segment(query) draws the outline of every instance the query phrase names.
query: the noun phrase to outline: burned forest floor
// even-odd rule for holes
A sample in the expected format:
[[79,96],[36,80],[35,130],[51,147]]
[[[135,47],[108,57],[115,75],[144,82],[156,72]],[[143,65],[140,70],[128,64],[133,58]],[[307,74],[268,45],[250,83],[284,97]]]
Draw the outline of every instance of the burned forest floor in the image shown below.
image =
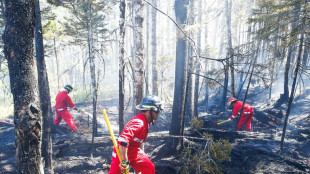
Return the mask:
[[[310,173],[310,117],[308,111],[310,107],[309,99],[301,99],[294,102],[289,119],[284,146],[282,153],[280,151],[280,146],[285,109],[273,109],[272,104],[257,105],[253,121],[253,132],[237,131],[234,130],[236,123],[232,121],[215,127],[214,123],[228,119],[230,112],[221,113],[213,111],[204,112],[202,107],[200,111],[199,119],[203,121],[203,127],[198,129],[186,128],[184,132],[184,141],[188,144],[194,144],[202,146],[206,146],[206,141],[203,140],[201,134],[207,133],[213,136],[214,140],[226,140],[233,146],[230,155],[230,161],[223,161],[218,163],[224,173]],[[92,118],[89,114],[92,108],[90,103],[83,103],[76,106],[87,112],[81,114],[71,110],[71,112],[79,129],[77,133],[71,134],[67,125],[63,122],[52,132],[53,148],[53,160],[54,172],[59,174],[66,173],[71,174],[82,173],[108,173],[113,145],[105,122],[102,115],[101,110],[106,109],[113,130],[116,136],[118,135],[118,101],[112,99],[99,102],[98,123],[98,135],[92,140],[92,127],[91,123]],[[160,154],[160,158],[157,158],[158,154],[158,149],[164,145],[166,141],[174,137],[169,136],[169,128],[171,117],[171,108],[166,110],[150,129],[148,138],[144,144],[144,149],[156,166],[156,174],[162,174],[185,173],[180,169],[188,164],[184,162],[184,158],[178,153],[171,155]],[[16,173],[14,131],[14,126],[6,123],[0,123],[0,173]],[[199,168],[188,172],[194,174],[199,172]],[[126,122],[134,115],[130,114],[126,116]],[[6,122],[13,122],[12,117],[9,117]]]

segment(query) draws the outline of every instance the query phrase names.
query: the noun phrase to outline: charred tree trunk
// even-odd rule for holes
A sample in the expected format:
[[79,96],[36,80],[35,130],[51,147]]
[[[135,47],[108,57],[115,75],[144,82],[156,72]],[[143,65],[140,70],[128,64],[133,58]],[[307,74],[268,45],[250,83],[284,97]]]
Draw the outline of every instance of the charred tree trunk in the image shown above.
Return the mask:
[[[294,97],[296,86],[297,79],[300,67],[301,60],[303,48],[304,41],[305,27],[305,17],[307,13],[306,12],[306,7],[304,7],[303,12],[303,16],[301,20],[301,27],[300,25],[301,30],[299,44],[298,49],[298,53],[296,63],[296,67],[295,67],[293,83],[292,84],[290,96],[286,113],[285,118],[282,135],[281,140],[281,145],[280,149],[282,153],[283,151],[284,141],[286,130],[288,119],[290,112],[291,107]],[[305,5],[307,2],[306,0]]]
[[302,63],[303,71],[306,71],[308,61],[309,57],[309,50],[310,40],[309,36],[306,40],[305,38],[305,45],[304,50]]
[[[156,26],[157,21],[156,14],[157,10],[154,8],[152,8],[152,43],[152,78],[152,91],[153,95],[158,95],[158,79],[157,62],[157,40],[156,36],[157,31]],[[152,4],[155,6],[157,6],[157,0],[152,0]]]
[[[189,122],[190,124],[192,117],[193,119],[194,111],[194,90],[195,86],[194,79],[195,65],[195,61],[197,58],[195,53],[194,49],[190,43],[190,41],[187,41],[187,49],[188,51],[186,55],[187,55],[188,65],[188,79],[186,90],[186,95],[187,95],[185,100],[186,104],[185,105],[186,109],[185,116],[185,126],[189,126]],[[189,25],[194,25],[195,23],[195,14],[194,10],[195,6],[195,0],[190,0],[189,3],[189,7],[188,16],[187,18],[189,19],[188,22]],[[193,31],[189,31],[189,36],[192,38],[194,38],[195,34],[195,32]]]
[[96,115],[97,97],[97,91],[96,74],[95,57],[93,53],[93,39],[92,20],[92,5],[90,1],[88,2],[89,10],[89,21],[88,38],[89,56],[90,66],[91,80],[93,96],[93,128],[92,143],[94,140],[94,136],[98,135],[97,134],[97,119]]
[[274,82],[274,78],[275,74],[274,76],[275,71],[274,73],[275,69],[275,60],[273,59],[271,63],[272,64],[271,67],[271,82],[269,90],[269,101],[271,98],[272,90],[273,80]]
[[[143,19],[144,21],[143,14],[143,8],[144,4],[142,0],[134,0],[134,5],[133,5],[135,17],[136,42],[135,45],[135,86],[134,84],[135,92],[135,105],[141,104],[140,103],[144,94],[144,66],[145,60],[144,56],[143,31]],[[136,110],[135,115],[139,112]]]
[[[195,83],[194,94],[194,116],[198,116],[198,108],[199,90],[199,83],[200,85],[199,79],[200,81],[199,76],[201,69],[200,59],[201,51],[201,29],[199,29],[197,37],[197,52],[196,67]],[[202,20],[202,0],[199,0],[198,5],[198,24],[201,24]]]
[[125,24],[126,4],[126,0],[121,0],[119,8],[120,8],[120,24],[119,22],[120,30],[120,37],[119,62],[119,131],[120,133],[123,129],[125,125],[124,116],[124,93],[125,93],[124,89],[125,75],[124,77],[125,65],[125,61],[124,63],[125,57]]
[[[232,1],[230,0],[225,0],[226,8],[226,15],[227,39],[228,43],[227,54],[226,58],[230,59],[230,63],[231,83],[231,96],[234,97],[235,97],[235,88],[234,71],[234,54],[232,44],[231,27],[231,15]],[[225,100],[226,102],[226,99]]]
[[193,97],[194,99],[193,92],[194,86],[193,79],[194,65],[194,59],[192,55],[193,49],[190,44],[191,43],[187,42],[186,51],[187,49],[186,57],[187,55],[188,66],[188,70],[187,68],[188,74],[186,91],[185,108],[185,126],[189,126],[190,121],[193,116],[193,106],[194,108]]
[[221,104],[221,110],[223,111],[225,110],[226,102],[227,93],[228,83],[228,76],[229,66],[228,59],[230,58],[226,57],[226,61],[228,62],[224,63],[224,83],[222,95]]
[[60,86],[59,79],[60,79],[59,72],[59,64],[57,52],[56,42],[56,38],[54,37],[53,41],[54,45],[53,44],[54,48],[55,58],[57,70],[57,80],[58,92],[60,90]]
[[[206,78],[204,78],[205,90],[205,94],[204,99],[202,103],[206,108],[206,111],[208,111],[209,98],[209,94],[208,79]],[[205,39],[205,44],[209,43],[208,42],[208,24],[205,24],[205,29],[204,27],[205,32],[205,36],[204,41]],[[209,62],[206,58],[205,62],[205,66],[204,64],[205,67],[206,77],[209,70],[209,64],[208,66]],[[205,48],[205,56],[208,57],[208,50],[206,45]],[[207,16],[207,13],[204,15]]]
[[[288,103],[289,97],[289,73],[291,65],[291,60],[294,54],[294,48],[293,50],[294,45],[293,43],[293,45],[289,45],[287,49],[287,53],[285,69],[284,78],[284,91],[282,95],[280,95],[280,97],[275,106],[275,107],[279,107],[284,103]],[[299,20],[300,9],[300,5],[296,5],[293,11],[294,18],[294,22],[291,25],[291,30],[292,36],[297,25],[297,21]]]
[[33,44],[35,24],[35,1],[7,0],[5,2],[5,16],[6,24],[3,36],[5,58],[7,58],[10,77],[10,85],[14,103],[14,118],[15,132],[16,154],[16,162],[18,173],[34,173],[39,174],[44,173],[41,158],[41,141],[42,127],[41,112],[39,108],[38,87],[34,73]]
[[284,80],[284,92],[281,96],[281,102],[279,102],[278,106],[280,106],[282,104],[287,102],[289,98],[289,86],[288,88],[289,82],[289,72],[291,64],[291,55],[293,54],[292,47],[293,46],[289,46],[287,52],[286,63],[285,67]]
[[50,94],[48,78],[45,61],[44,57],[44,53],[42,29],[41,21],[40,6],[39,0],[36,0],[36,18],[35,37],[35,41],[36,55],[37,63],[38,79],[40,98],[40,105],[42,112],[43,123],[42,138],[42,157],[44,158],[45,166],[45,173],[53,174],[54,173],[53,169],[52,160],[52,146],[51,127],[50,123],[51,119],[51,109]]
[[[171,135],[181,135],[183,122],[184,122],[184,108],[186,88],[187,78],[187,71],[186,48],[186,41],[182,38],[183,34],[179,29],[177,32],[176,56],[175,82],[174,97],[172,112],[172,118],[169,133]],[[185,23],[187,16],[187,11],[186,7],[189,3],[188,0],[175,0],[175,9],[176,19],[177,23],[181,25]],[[180,139],[171,139],[165,143],[169,147],[169,151],[173,153],[180,147],[181,143]]]
[[149,56],[150,58],[149,51],[149,42],[150,28],[149,30],[150,24],[149,25],[150,14],[149,16],[150,12],[149,5],[146,5],[147,9],[146,7],[146,42],[145,59],[146,64],[145,71],[145,96],[146,96],[150,93],[149,90],[150,90],[149,88],[150,84],[149,81],[150,77],[150,73],[149,68],[150,70],[150,66],[149,62],[150,62]]
[[[243,81],[244,75],[243,70],[240,75],[238,87],[238,91],[237,95],[235,94],[238,99],[243,88],[243,83],[244,85]],[[250,33],[252,32],[252,28],[251,24],[249,24],[247,30],[246,39],[247,37],[247,43],[250,43],[251,41],[251,35]],[[251,18],[252,16],[252,8],[253,0],[250,0],[249,3],[249,8],[247,9],[247,13],[249,14],[248,18]],[[246,63],[243,69],[245,70],[248,69],[248,65]],[[247,46],[246,50],[248,51],[250,50],[250,46]]]

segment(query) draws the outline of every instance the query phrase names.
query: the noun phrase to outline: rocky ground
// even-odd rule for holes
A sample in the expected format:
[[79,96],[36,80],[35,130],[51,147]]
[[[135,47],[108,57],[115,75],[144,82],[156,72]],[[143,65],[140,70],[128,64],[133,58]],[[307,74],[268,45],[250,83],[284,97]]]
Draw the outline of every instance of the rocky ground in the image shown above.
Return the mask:
[[[234,131],[236,123],[226,123],[216,127],[213,123],[227,119],[229,112],[225,113],[218,113],[211,111],[207,113],[201,112],[199,118],[204,121],[203,128],[194,131],[188,128],[185,132],[186,139],[191,141],[191,137],[201,138],[201,134],[205,132],[213,135],[214,139],[227,139],[232,145],[232,150],[230,155],[231,161],[221,162],[220,165],[224,173],[310,173],[310,115],[302,111],[310,109],[310,106],[305,98],[295,102],[289,120],[283,153],[280,153],[280,142],[282,133],[283,121],[281,117],[282,110],[272,111],[272,104],[261,105],[256,107],[255,119],[253,121],[254,127],[251,133],[242,131],[238,132]],[[81,115],[72,110],[72,113],[80,130],[78,134],[71,134],[66,125],[62,122],[53,134],[53,149],[54,169],[55,173],[108,173],[112,149],[112,142],[109,135],[101,112],[98,112],[98,136],[94,138],[94,142],[92,144],[91,130],[88,126],[88,114]],[[156,173],[161,174],[180,173],[180,169],[184,163],[178,154],[157,159],[154,150],[162,145],[170,138],[168,135],[169,121],[171,117],[171,112],[168,107],[165,113],[151,129],[148,139],[144,146],[145,152],[147,152],[155,164],[156,168]],[[16,173],[15,158],[15,150],[13,126],[8,124],[0,123],[0,173]],[[106,109],[115,134],[118,134],[117,117],[117,100],[107,100],[99,103],[99,110]],[[84,103],[77,106],[87,112],[91,112],[91,105]],[[204,145],[205,141],[192,141]],[[126,120],[133,116],[127,115]],[[193,171],[190,173],[198,173],[198,171]],[[13,121],[9,117],[7,121]]]

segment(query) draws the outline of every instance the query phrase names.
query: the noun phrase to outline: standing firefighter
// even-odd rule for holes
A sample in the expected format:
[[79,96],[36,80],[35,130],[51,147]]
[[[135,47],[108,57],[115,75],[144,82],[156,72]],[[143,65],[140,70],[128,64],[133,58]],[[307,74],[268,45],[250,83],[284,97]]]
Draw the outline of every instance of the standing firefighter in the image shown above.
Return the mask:
[[54,125],[57,126],[58,126],[62,119],[63,119],[70,128],[72,132],[76,131],[77,129],[77,128],[74,121],[72,116],[68,110],[67,111],[67,106],[68,106],[79,112],[81,111],[76,107],[75,106],[68,94],[73,90],[73,87],[70,85],[66,85],[64,88],[65,90],[58,93],[56,97],[56,106],[55,104],[56,117],[54,121]]
[[243,102],[236,99],[232,97],[228,100],[228,105],[233,107],[232,115],[231,115],[229,119],[231,120],[237,117],[237,115],[240,115],[241,109],[242,111],[242,113],[237,126],[237,131],[240,131],[245,124],[246,128],[246,131],[251,131],[251,122],[254,112],[253,107],[246,103],[244,105],[242,110],[241,107],[242,109]]
[[129,166],[130,165],[137,173],[146,174],[155,174],[155,166],[144,152],[139,148],[142,143],[146,140],[148,132],[149,127],[151,123],[154,124],[154,121],[157,120],[161,110],[162,110],[161,106],[161,102],[158,97],[153,95],[148,95],[150,96],[146,96],[136,108],[137,109],[142,111],[142,113],[132,118],[123,129],[117,142],[121,156],[123,161],[120,162],[116,152],[115,147],[112,154],[111,170],[110,168],[109,174],[116,174],[125,173]]

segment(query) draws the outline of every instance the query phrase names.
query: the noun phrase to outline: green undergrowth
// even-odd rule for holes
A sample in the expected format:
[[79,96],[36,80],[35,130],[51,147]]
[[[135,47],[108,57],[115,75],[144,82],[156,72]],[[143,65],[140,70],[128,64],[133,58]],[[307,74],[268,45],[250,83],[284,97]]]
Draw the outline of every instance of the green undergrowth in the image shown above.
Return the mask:
[[[80,103],[87,102],[91,102],[93,98],[93,96],[92,92],[90,88],[85,88],[87,89],[79,89],[75,91],[71,94],[70,95],[74,103]],[[98,100],[102,100],[108,98],[113,98],[116,96],[118,96],[118,88],[116,87],[108,87],[110,88],[105,87],[101,87],[99,91],[98,92]]]
[[[180,169],[180,173],[185,174],[192,174],[190,173],[202,174],[209,173],[213,174],[218,173],[223,173],[223,171],[219,164],[224,161],[231,161],[230,156],[232,145],[226,140],[217,140],[215,141],[212,135],[203,132],[202,137],[205,140],[202,142],[190,143],[186,143],[185,147],[181,154],[181,158],[184,164]],[[192,122],[191,127],[196,130],[201,128],[203,121],[199,120],[199,118],[195,117]]]

